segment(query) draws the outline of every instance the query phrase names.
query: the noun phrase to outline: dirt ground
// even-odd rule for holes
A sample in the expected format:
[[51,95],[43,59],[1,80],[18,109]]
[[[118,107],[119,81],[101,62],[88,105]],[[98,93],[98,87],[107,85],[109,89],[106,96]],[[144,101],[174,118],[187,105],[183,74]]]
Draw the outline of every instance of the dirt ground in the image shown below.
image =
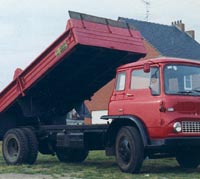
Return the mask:
[[60,177],[62,176],[53,176],[47,175],[33,174],[34,175],[30,174],[17,174],[11,173],[13,174],[0,174],[0,179],[55,179],[53,178],[58,179],[74,179],[76,178],[72,178],[67,176],[62,177],[64,176]]

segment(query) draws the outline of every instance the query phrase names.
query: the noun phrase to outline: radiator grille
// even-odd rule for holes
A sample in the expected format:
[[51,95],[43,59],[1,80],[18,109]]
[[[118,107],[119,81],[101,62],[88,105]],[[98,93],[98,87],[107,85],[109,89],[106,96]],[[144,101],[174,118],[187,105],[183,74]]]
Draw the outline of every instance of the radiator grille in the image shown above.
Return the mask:
[[200,133],[200,121],[182,121],[182,132],[187,133]]

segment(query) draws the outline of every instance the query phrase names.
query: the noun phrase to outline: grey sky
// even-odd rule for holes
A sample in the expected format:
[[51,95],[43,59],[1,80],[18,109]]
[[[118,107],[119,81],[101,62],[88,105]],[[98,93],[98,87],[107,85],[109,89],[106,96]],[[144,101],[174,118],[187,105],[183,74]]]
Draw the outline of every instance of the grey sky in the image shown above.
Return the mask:
[[[71,10],[105,17],[117,20],[118,16],[132,18],[141,20],[145,20],[146,7],[142,0],[102,0],[98,1],[92,0],[22,0],[0,0],[0,79],[0,90],[6,86],[12,79],[14,71],[17,67],[21,67],[23,69],[32,61],[64,31],[68,17],[68,10]],[[151,0],[149,21],[164,24],[170,25],[172,21],[181,20],[186,24],[186,30],[194,29],[196,32],[196,38],[199,43],[200,41],[200,32],[199,28],[200,24],[199,22],[200,16],[199,9],[200,11],[200,1],[194,0]]]

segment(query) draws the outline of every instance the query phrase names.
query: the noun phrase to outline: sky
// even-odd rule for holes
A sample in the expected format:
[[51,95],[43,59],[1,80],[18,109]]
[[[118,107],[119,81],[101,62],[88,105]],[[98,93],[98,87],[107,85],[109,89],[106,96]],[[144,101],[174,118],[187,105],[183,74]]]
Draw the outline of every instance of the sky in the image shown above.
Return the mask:
[[[7,86],[12,80],[15,69],[19,67],[23,69],[27,66],[38,56],[65,30],[67,21],[69,19],[68,10],[76,11],[102,17],[116,20],[119,16],[122,17],[132,18],[140,20],[146,20],[146,6],[143,0],[63,0],[0,0],[0,90]],[[171,21],[181,20],[185,25],[187,30],[195,30],[196,36],[196,40],[200,43],[200,12],[199,14],[200,6],[200,1],[196,0],[147,0],[150,2],[149,9],[149,21],[162,24],[171,25]]]

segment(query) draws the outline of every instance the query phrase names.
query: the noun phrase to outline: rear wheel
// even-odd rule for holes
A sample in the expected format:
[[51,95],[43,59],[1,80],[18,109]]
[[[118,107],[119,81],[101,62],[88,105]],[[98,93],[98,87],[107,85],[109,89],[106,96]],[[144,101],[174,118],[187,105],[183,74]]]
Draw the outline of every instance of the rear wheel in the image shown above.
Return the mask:
[[60,148],[62,149],[57,149],[56,154],[56,155],[59,160],[59,161],[64,162],[75,162],[73,163],[78,162],[82,162],[87,158],[89,151],[86,149],[66,149]]
[[37,158],[38,152],[38,142],[36,136],[34,132],[31,128],[22,128],[22,129],[26,136],[28,140],[28,149],[29,147],[28,151],[29,150],[26,162],[28,164],[34,164]]
[[194,168],[193,169],[198,167],[200,161],[200,157],[198,153],[199,152],[189,151],[186,152],[185,150],[184,152],[182,151],[177,154],[176,159],[179,164],[181,168],[192,168],[190,169]]
[[20,129],[11,129],[5,133],[3,140],[2,149],[4,159],[6,162],[6,163],[10,165],[21,164],[25,163],[26,159],[27,159],[28,151],[28,141],[26,136],[22,130]]
[[143,162],[144,156],[144,148],[140,135],[138,131],[135,127],[130,126],[127,126],[123,127],[119,130],[116,141],[116,149],[115,147],[116,153],[116,159],[119,167],[123,172],[132,173],[139,173],[140,170]]

